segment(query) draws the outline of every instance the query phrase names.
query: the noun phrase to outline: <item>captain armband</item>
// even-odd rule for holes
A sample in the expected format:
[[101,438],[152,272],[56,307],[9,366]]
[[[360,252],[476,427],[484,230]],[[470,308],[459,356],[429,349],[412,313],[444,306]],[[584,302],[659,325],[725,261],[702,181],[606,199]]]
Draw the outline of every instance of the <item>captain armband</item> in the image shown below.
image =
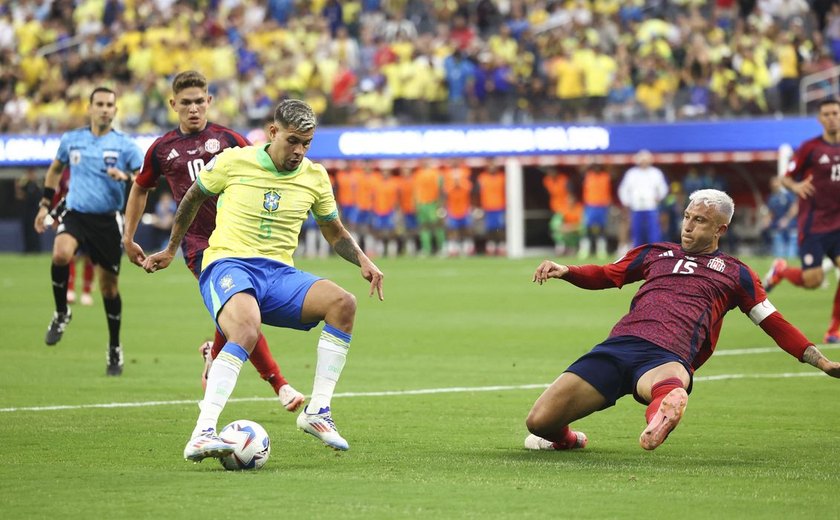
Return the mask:
[[766,318],[777,310],[771,302],[766,298],[765,300],[756,305],[750,310],[749,315],[754,324],[758,325]]

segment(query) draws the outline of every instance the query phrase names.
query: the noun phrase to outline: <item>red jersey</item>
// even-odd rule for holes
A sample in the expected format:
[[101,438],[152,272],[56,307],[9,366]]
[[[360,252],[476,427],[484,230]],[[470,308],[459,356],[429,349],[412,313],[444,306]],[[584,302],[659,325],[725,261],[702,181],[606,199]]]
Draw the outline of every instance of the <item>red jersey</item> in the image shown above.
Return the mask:
[[[179,203],[194,182],[199,171],[216,155],[227,148],[251,145],[247,139],[234,131],[218,124],[208,123],[202,131],[192,134],[183,134],[178,127],[155,140],[146,153],[141,173],[136,177],[135,182],[142,187],[149,189],[155,188],[160,177],[164,176],[169,185],[175,201]],[[208,239],[215,227],[216,209],[216,196],[202,204],[182,243],[182,250],[189,264],[199,253],[208,247]]]
[[738,259],[718,251],[710,254],[687,254],[678,243],[653,243],[635,248],[613,264],[602,266],[573,266],[564,279],[577,286],[591,289],[617,287],[645,279],[632,301],[629,312],[612,328],[610,336],[632,336],[641,338],[676,354],[696,370],[712,355],[718,339],[723,319],[727,312],[737,307],[758,325],[775,310],[769,302],[756,273]]
[[799,198],[798,216],[799,240],[810,234],[840,231],[840,144],[830,144],[820,136],[804,142],[795,153],[788,167],[787,176],[797,181],[801,181],[810,176],[816,191],[814,195],[804,199]]

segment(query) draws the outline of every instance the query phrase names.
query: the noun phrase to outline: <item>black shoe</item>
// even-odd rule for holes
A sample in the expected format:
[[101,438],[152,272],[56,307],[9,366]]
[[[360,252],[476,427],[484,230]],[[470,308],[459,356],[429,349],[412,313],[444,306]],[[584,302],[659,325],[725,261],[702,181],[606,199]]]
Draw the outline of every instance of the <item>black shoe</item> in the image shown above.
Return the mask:
[[122,375],[123,369],[123,354],[121,345],[119,346],[109,347],[108,353],[106,357],[107,364],[106,371],[106,375],[111,376],[118,376]]
[[58,343],[61,339],[67,325],[72,320],[72,313],[69,307],[66,313],[55,312],[47,331],[45,338],[45,345],[52,346]]

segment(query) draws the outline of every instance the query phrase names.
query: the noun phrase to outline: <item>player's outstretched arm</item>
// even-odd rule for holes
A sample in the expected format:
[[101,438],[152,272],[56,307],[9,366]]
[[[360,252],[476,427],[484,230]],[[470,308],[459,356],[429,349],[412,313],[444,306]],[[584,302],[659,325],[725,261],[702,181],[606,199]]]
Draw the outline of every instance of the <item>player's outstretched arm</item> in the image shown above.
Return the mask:
[[808,363],[824,372],[831,377],[840,378],[840,363],[832,361],[825,357],[817,347],[811,344],[805,351],[802,358],[802,361]]
[[840,363],[827,359],[813,343],[805,337],[803,333],[784,318],[767,300],[756,306],[750,315],[758,315],[762,312],[756,312],[755,309],[767,309],[774,311],[762,319],[759,325],[764,331],[774,339],[778,346],[802,362],[807,363],[821,370],[830,376],[840,378]]
[[134,264],[142,267],[146,256],[142,248],[135,242],[134,238],[140,221],[147,202],[148,194],[150,190],[133,182],[126,205],[125,218],[125,228],[123,238],[123,244],[125,252],[130,261]]
[[147,272],[152,273],[167,268],[177,253],[178,248],[184,236],[192,223],[202,204],[210,195],[204,193],[196,182],[194,183],[186,193],[178,207],[175,215],[169,243],[165,249],[146,258],[142,266]]
[[360,267],[363,278],[370,282],[369,296],[373,296],[375,291],[380,301],[384,300],[383,284],[384,275],[378,267],[364,253],[338,218],[328,222],[318,222],[320,230],[327,241],[340,257]]
[[548,279],[553,278],[559,279],[564,277],[569,270],[568,266],[559,264],[549,260],[544,260],[537,268],[532,281],[541,285],[548,281]]

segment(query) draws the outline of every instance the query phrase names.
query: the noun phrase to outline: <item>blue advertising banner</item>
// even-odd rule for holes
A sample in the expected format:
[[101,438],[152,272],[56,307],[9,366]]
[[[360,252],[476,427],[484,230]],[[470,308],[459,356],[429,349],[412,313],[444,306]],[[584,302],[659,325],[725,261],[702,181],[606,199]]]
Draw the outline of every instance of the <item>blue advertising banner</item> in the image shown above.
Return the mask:
[[[818,135],[822,130],[814,118],[790,118],[716,122],[691,122],[609,125],[581,125],[547,124],[524,126],[447,126],[405,127],[373,130],[360,128],[322,128],[317,131],[308,155],[312,160],[339,159],[387,159],[462,156],[473,157],[527,155],[630,154],[644,148],[656,153],[753,152],[777,150],[783,144],[796,146],[805,139]],[[0,167],[47,166],[53,159],[61,136],[0,135]],[[157,136],[135,136],[144,152]]]

